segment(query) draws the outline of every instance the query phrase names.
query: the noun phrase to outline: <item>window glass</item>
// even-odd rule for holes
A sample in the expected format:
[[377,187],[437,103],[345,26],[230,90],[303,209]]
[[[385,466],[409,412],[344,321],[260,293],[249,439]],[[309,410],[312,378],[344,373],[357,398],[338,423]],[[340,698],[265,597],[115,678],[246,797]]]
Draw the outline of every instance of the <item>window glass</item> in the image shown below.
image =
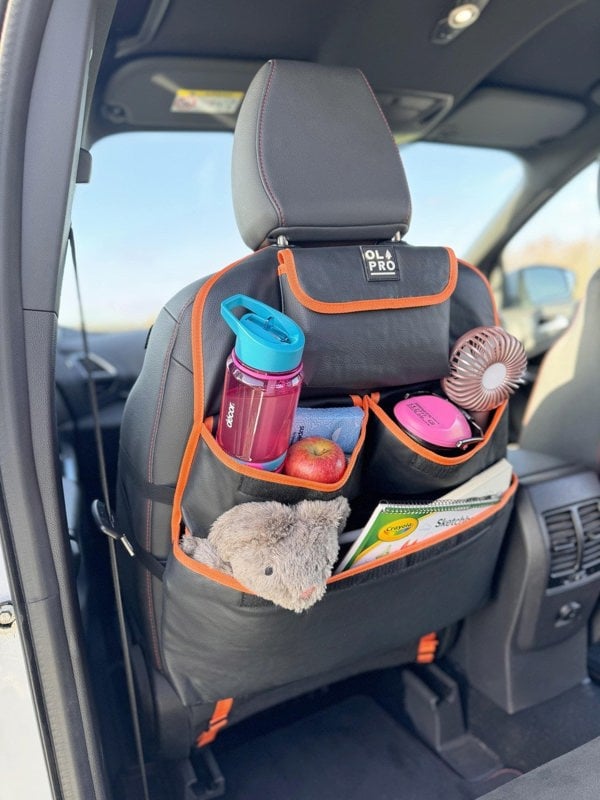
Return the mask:
[[[238,234],[231,201],[230,178],[232,134],[224,132],[122,133],[102,140],[93,147],[92,183],[76,187],[73,216],[87,326],[92,330],[117,330],[149,327],[166,300],[190,282],[219,269],[249,252]],[[519,160],[506,152],[433,143],[417,143],[401,149],[412,197],[413,213],[408,243],[449,245],[462,254],[518,187],[523,173]],[[59,323],[66,326],[79,325],[71,267],[66,265]]]
[[530,358],[541,357],[568,327],[591,276],[600,266],[600,221],[597,202],[597,164],[592,164],[569,182],[528,221],[505,248],[502,258],[502,270],[498,269],[493,278],[504,326],[523,343]]
[[[581,298],[591,274],[600,267],[600,216],[598,208],[597,189],[598,164],[594,163],[587,167],[567,184],[534,215],[513,238],[504,250],[502,262],[506,274],[531,266],[561,267],[571,271],[573,284],[572,291],[575,298]],[[539,271],[539,277],[545,275],[549,292],[555,291],[560,280],[556,271],[546,270],[543,274]]]
[[[238,233],[231,200],[230,177],[232,134],[224,132],[126,133],[102,139],[93,147],[92,182],[77,187],[72,214],[87,325],[92,330],[118,330],[149,327],[166,301],[190,282],[220,269],[249,252]],[[77,304],[70,266],[67,262],[61,300],[60,325],[78,326]]]
[[470,246],[499,212],[514,196],[520,187],[524,173],[522,162],[515,155],[499,150],[426,142],[419,142],[400,149],[411,193],[413,211],[410,230],[405,239],[413,245],[442,245],[452,247],[459,256],[464,256]]

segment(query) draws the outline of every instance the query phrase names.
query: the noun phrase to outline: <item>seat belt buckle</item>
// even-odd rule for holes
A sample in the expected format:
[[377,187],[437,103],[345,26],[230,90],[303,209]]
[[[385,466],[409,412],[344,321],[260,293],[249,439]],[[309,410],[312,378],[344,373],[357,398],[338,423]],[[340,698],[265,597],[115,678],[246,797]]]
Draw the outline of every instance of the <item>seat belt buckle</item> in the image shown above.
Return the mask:
[[127,552],[132,557],[136,556],[133,546],[126,536],[115,529],[112,517],[108,512],[104,503],[97,499],[92,502],[92,515],[99,530],[112,539],[121,543]]

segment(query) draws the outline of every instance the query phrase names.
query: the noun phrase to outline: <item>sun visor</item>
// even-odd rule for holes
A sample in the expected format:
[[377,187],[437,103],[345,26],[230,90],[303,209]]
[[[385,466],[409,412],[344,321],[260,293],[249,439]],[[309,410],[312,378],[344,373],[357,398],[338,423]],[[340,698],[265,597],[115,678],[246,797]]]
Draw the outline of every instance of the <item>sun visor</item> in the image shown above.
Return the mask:
[[233,129],[242,100],[250,82],[263,62],[209,60],[205,59],[160,57],[139,59],[128,63],[114,73],[107,85],[103,96],[102,115],[109,123],[127,126],[167,129]]
[[[161,56],[141,58],[126,63],[113,73],[103,92],[101,107],[101,113],[105,123],[125,129],[138,128],[162,129],[233,130],[241,102],[252,79],[264,61],[241,61]],[[452,106],[453,97],[446,94],[394,88],[387,88],[376,92],[377,98],[394,134],[402,142],[420,138],[439,122]]]
[[490,87],[476,91],[453,113],[448,116],[431,138],[436,140],[460,144],[486,146],[502,148],[528,148],[565,135],[582,121],[586,112],[584,105],[572,100],[546,95]]

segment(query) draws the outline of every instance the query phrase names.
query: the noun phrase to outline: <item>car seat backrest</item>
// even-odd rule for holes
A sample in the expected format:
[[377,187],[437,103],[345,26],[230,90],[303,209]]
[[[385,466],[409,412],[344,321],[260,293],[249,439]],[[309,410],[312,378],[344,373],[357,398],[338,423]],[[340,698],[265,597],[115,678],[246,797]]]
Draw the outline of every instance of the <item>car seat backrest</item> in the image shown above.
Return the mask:
[[[519,444],[523,449],[550,454],[562,460],[584,465],[600,473],[600,371],[598,367],[598,354],[600,350],[600,268],[590,278],[584,295],[568,329],[545,355],[525,412]],[[598,175],[598,203],[600,207],[600,169]]]
[[[241,109],[235,135],[232,173],[234,206],[239,228],[248,246],[259,251],[244,262],[234,277],[225,275],[220,283],[223,296],[243,291],[270,305],[278,306],[280,295],[276,271],[277,255],[273,247],[259,249],[263,243],[275,243],[279,235],[288,235],[292,241],[344,241],[389,239],[409,228],[411,204],[402,162],[386,121],[363,74],[358,70],[276,60],[264,65],[251,84]],[[129,396],[122,422],[119,461],[118,504],[119,523],[143,549],[164,561],[170,549],[170,524],[174,490],[193,419],[192,307],[198,291],[214,278],[210,277],[182,289],[161,311],[152,329],[141,374]],[[206,415],[217,413],[224,361],[231,348],[231,337],[223,331],[218,300],[203,307],[203,329],[206,333],[203,396]],[[124,562],[124,581],[130,584],[130,595],[137,595],[137,618],[152,646],[155,665],[161,666],[158,627],[163,594],[154,577]],[[475,280],[474,315],[479,318],[478,306],[489,304],[487,293]],[[260,280],[255,277],[265,263]]]
[[525,412],[524,425],[519,441],[521,448],[555,456],[562,460],[584,465],[596,471],[600,471],[600,371],[598,367],[598,355],[600,351],[600,269],[591,278],[570,327],[553,346],[544,358]]

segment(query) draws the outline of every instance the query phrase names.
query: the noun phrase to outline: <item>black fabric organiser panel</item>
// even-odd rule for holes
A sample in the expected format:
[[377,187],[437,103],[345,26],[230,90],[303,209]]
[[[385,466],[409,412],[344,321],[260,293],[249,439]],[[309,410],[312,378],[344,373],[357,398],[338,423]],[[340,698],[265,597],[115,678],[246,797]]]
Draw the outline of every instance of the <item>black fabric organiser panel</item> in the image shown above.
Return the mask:
[[[402,557],[390,558],[330,579],[325,597],[301,615],[285,610],[216,578],[182,553],[170,554],[165,573],[160,642],[166,675],[186,705],[209,703],[224,697],[246,697],[316,676],[340,672],[376,654],[382,655],[465,617],[486,600],[512,506],[514,486],[488,515],[442,540]],[[203,537],[218,515],[241,502],[269,500],[291,503],[304,499],[330,499],[342,493],[355,506],[372,508],[371,497],[383,498],[380,476],[387,475],[394,494],[441,494],[505,455],[507,418],[505,412],[482,448],[469,454],[461,465],[419,464],[412,453],[398,455],[398,437],[383,425],[365,399],[364,439],[356,446],[353,463],[338,486],[298,485],[291,479],[242,468],[221,451],[213,436],[214,420],[203,423],[181,502],[183,522],[190,532]],[[324,387],[320,397],[332,396],[327,387],[359,393],[364,379],[369,391],[389,384],[395,387],[434,381],[447,371],[449,345],[449,300],[445,298],[432,306],[323,315],[303,307],[287,289],[289,273],[280,275],[284,312],[293,315],[318,343],[311,355],[310,347],[304,361],[316,381],[304,397],[310,397],[315,384]],[[440,248],[413,248],[393,244],[405,283],[393,281],[396,294],[404,290],[418,298],[445,293],[452,280],[452,254]],[[360,268],[363,291],[366,284],[359,247],[319,249],[318,271],[323,278],[327,260],[334,261],[326,284],[339,301],[349,253]],[[294,268],[313,292],[306,276],[314,265],[312,248],[297,248],[293,254]],[[384,314],[386,337],[370,331],[367,350],[357,350],[356,341],[364,333],[362,320],[368,320],[367,329],[376,328],[377,314]],[[355,301],[358,284],[350,282],[342,292],[350,303]],[[385,281],[374,286],[387,299],[392,291]],[[386,343],[397,346],[392,370]],[[480,324],[491,324],[488,309],[484,310]],[[341,341],[347,349],[344,356],[334,351]],[[324,346],[328,362],[319,374]],[[342,322],[333,337],[327,326]],[[421,260],[432,258],[431,275]],[[320,302],[336,301],[322,292]],[[375,372],[361,372],[366,361]],[[335,348],[326,349],[333,338]]]
[[369,248],[354,246],[327,248],[301,248],[279,252],[282,311],[299,324],[306,336],[303,359],[305,385],[312,388],[337,387],[353,391],[367,390],[376,387],[406,385],[439,378],[447,373],[450,314],[450,297],[457,281],[457,263],[453,253],[443,248],[420,248],[388,243],[379,250],[391,253],[396,264],[398,278],[391,280],[366,280],[363,252]]
[[425,549],[330,583],[323,599],[301,615],[267,603],[246,602],[256,599],[186,568],[171,554],[164,577],[165,600],[162,623],[162,648],[165,667],[175,689],[185,703],[211,702],[224,697],[245,696],[342,667],[374,653],[383,653],[458,620],[477,608],[487,597],[512,504],[511,499],[497,513],[453,537]]

